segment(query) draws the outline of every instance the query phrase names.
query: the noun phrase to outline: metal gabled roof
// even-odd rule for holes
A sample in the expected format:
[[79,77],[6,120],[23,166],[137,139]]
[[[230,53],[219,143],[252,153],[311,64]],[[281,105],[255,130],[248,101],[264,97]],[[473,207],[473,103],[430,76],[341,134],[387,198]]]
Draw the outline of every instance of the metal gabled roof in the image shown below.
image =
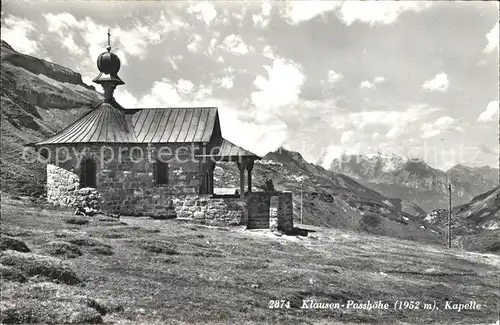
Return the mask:
[[260,159],[262,158],[253,153],[236,145],[228,140],[222,138],[214,139],[210,144],[209,151],[205,154],[202,153],[195,156],[198,157],[209,157],[218,158],[222,160],[224,159],[235,160],[233,159],[245,158]]
[[218,120],[218,113],[215,107],[138,109],[128,110],[123,108],[117,102],[103,103],[59,133],[48,139],[38,143],[36,145],[75,143],[178,143],[209,142],[213,134],[220,135],[220,124]]
[[219,125],[216,122],[218,115],[216,107],[201,107],[199,108],[169,108],[143,109],[133,115],[132,120],[133,130],[137,138],[138,142],[155,143],[181,143],[204,142],[209,142],[215,129]]
[[37,143],[37,145],[76,143],[133,143],[138,141],[130,128],[125,115],[121,110],[108,103],[100,103],[96,108],[79,119],[59,133],[48,139]]

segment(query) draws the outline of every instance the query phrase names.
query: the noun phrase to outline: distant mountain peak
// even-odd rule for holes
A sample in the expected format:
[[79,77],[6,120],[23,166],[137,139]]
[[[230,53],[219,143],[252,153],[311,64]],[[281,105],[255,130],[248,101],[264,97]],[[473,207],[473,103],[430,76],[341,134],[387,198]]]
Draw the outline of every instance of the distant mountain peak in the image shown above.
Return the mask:
[[270,152],[263,157],[266,159],[271,159],[274,157],[279,157],[281,158],[288,157],[299,162],[305,162],[304,158],[303,157],[299,152],[289,150],[281,146],[279,148],[274,151]]

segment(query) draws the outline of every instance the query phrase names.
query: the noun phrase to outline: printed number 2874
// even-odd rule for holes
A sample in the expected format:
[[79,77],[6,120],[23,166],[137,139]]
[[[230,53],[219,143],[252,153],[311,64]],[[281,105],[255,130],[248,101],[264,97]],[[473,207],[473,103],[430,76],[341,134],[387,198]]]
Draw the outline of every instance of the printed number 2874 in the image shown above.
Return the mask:
[[274,309],[285,308],[289,309],[290,307],[290,301],[285,300],[281,299],[282,300],[270,300],[269,303],[269,309]]

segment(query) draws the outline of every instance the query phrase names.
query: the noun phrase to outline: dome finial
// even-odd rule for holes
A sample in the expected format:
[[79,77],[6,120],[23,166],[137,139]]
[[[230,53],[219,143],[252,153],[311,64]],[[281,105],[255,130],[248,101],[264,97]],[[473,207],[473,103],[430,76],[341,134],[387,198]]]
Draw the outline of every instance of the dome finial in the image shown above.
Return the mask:
[[108,41],[107,52],[101,53],[97,59],[97,66],[99,70],[99,75],[92,81],[98,84],[101,84],[104,90],[105,102],[112,102],[113,98],[113,93],[116,86],[124,84],[117,74],[120,69],[120,61],[117,55],[111,52],[110,39],[110,31],[108,27]]
[[111,49],[110,42],[110,35],[111,37],[110,33],[110,29],[108,27],[108,34],[107,32],[108,38],[108,44],[107,48],[106,48],[109,53]]

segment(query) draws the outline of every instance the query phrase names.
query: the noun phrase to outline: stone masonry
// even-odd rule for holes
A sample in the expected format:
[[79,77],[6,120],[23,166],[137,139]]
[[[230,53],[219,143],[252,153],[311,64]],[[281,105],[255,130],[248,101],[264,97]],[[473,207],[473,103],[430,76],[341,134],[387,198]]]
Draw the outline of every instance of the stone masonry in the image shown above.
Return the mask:
[[246,217],[245,213],[246,209],[246,202],[239,198],[213,198],[208,195],[196,196],[191,196],[180,196],[173,199],[173,204],[178,218],[185,219],[192,219],[196,222],[211,225],[246,225]]
[[[277,228],[284,231],[290,230],[293,226],[292,193],[280,192],[255,192],[245,199],[227,197],[223,198],[213,198],[209,195],[198,195],[203,164],[189,158],[189,151],[178,161],[171,159],[169,163],[169,185],[159,185],[154,183],[154,165],[157,148],[144,146],[139,148],[153,159],[140,159],[140,151],[107,146],[91,145],[86,146],[80,145],[56,152],[55,148],[48,148],[47,181],[47,196],[50,203],[62,206],[85,206],[123,215],[146,216],[161,218],[177,217],[211,225],[246,225],[249,211],[263,210],[269,212],[270,196],[277,196],[279,202]],[[80,183],[80,161],[87,158],[93,159],[97,166],[96,189],[82,189]]]

